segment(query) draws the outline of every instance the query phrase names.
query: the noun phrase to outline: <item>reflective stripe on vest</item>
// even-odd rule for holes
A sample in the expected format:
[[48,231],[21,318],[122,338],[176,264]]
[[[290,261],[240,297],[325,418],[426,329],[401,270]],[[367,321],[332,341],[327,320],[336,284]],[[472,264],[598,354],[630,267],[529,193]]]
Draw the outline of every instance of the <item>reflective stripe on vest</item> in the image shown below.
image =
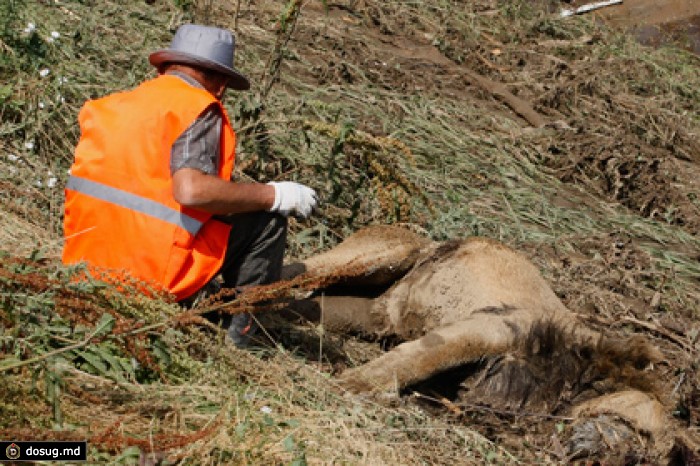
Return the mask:
[[174,209],[147,198],[116,188],[97,182],[71,175],[68,180],[66,188],[100,200],[114,204],[164,221],[182,228],[194,236],[196,235],[203,225],[203,222]]

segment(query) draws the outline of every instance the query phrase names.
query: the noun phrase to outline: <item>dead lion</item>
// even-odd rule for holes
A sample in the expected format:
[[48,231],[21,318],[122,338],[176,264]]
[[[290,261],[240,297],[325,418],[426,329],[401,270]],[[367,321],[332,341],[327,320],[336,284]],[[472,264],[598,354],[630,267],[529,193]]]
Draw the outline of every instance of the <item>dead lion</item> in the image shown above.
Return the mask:
[[[316,314],[328,331],[352,332],[375,337],[394,337],[402,342],[380,357],[365,364],[345,371],[338,379],[351,392],[396,392],[451,369],[477,362],[479,369],[459,385],[461,399],[501,408],[537,410],[573,416],[578,419],[568,447],[569,457],[596,455],[596,450],[642,433],[657,444],[669,441],[666,435],[670,421],[645,368],[663,358],[660,352],[640,337],[621,339],[604,336],[581,324],[557,297],[532,263],[503,244],[483,238],[436,243],[399,227],[377,226],[361,230],[330,251],[320,254],[292,267],[310,276],[337,276],[344,293],[293,303],[293,311],[307,316]],[[385,291],[373,298],[364,297],[368,288],[385,287]]]

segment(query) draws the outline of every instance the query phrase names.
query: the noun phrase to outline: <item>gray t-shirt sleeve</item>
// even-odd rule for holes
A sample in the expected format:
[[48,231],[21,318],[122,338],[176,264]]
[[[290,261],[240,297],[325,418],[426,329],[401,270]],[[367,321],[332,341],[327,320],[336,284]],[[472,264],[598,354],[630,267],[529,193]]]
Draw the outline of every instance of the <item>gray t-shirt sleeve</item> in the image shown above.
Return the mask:
[[171,174],[182,168],[192,168],[211,175],[217,175],[219,170],[219,160],[222,117],[218,105],[212,103],[200,115],[176,140],[173,145],[171,151],[170,168]]

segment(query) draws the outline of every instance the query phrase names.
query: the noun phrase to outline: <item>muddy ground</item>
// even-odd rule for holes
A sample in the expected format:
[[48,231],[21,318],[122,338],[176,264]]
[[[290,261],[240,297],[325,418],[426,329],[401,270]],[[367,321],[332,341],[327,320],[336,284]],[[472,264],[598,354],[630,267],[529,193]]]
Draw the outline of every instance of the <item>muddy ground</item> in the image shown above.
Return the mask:
[[[612,6],[599,11],[595,15],[615,27],[626,30],[638,38],[642,43],[654,46],[671,43],[675,43],[700,55],[700,3],[694,0],[668,0],[664,1],[646,0],[626,0],[622,4]],[[577,0],[571,4],[577,6],[588,2]]]

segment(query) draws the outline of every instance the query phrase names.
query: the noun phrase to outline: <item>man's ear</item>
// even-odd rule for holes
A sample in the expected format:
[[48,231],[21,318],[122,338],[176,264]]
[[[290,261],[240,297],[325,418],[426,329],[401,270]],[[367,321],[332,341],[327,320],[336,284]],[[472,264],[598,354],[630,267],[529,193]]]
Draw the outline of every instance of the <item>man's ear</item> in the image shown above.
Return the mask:
[[220,73],[215,72],[207,70],[203,72],[204,87],[213,95],[218,99],[221,100],[223,97],[227,88],[228,82],[228,77]]
[[223,83],[218,86],[218,91],[217,89],[216,97],[220,100],[222,100],[224,96],[227,89],[227,85],[228,83],[229,82],[225,81]]

